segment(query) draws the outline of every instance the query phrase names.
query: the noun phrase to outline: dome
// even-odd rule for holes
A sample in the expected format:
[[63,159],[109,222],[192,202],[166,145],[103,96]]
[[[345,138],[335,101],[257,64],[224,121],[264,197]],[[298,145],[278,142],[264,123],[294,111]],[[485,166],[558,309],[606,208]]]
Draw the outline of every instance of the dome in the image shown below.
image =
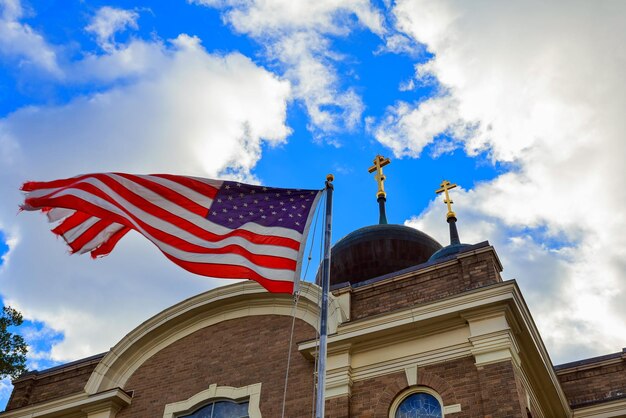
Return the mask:
[[416,229],[402,225],[386,224],[379,224],[361,228],[345,236],[332,247],[330,277],[331,285],[347,282],[352,284],[397,271],[426,262],[434,253],[442,248],[438,242],[428,235]]
[[459,243],[457,244],[452,244],[442,248],[437,251],[430,257],[428,261],[434,261],[442,259],[448,256],[462,252],[467,248],[474,246],[470,244]]

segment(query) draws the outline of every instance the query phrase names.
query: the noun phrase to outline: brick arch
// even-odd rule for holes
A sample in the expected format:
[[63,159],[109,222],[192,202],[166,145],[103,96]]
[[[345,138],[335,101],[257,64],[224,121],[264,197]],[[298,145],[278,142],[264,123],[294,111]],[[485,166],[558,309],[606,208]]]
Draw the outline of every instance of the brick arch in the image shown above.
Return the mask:
[[418,369],[418,377],[416,385],[408,385],[406,378],[402,379],[398,379],[388,384],[384,388],[374,411],[373,418],[388,418],[389,410],[395,398],[404,391],[413,387],[425,386],[435,390],[441,397],[445,405],[458,404],[456,395],[452,387],[442,378],[435,374]]
[[429,387],[439,393],[445,405],[456,404],[458,403],[454,389],[450,386],[446,380],[435,374],[426,371],[418,370],[417,386],[425,386]]
[[389,409],[394,399],[403,391],[409,388],[405,373],[401,373],[398,378],[385,385],[379,398],[373,414],[373,418],[388,418]]

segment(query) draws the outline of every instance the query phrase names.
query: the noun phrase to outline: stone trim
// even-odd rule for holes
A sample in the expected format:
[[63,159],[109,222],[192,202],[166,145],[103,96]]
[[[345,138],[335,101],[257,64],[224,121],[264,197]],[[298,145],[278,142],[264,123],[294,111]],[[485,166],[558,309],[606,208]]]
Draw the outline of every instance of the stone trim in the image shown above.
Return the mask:
[[[269,293],[254,281],[243,281],[234,284],[217,288],[186,300],[169,308],[146,321],[128,334],[108,352],[95,369],[85,387],[87,393],[92,394],[116,387],[123,388],[130,377],[147,359],[170,344],[201,329],[227,320],[251,316],[270,315],[292,316],[294,300],[290,295]],[[319,286],[311,283],[303,282],[300,288],[300,299],[295,313],[296,317],[317,329],[319,313],[318,302],[321,290]],[[328,321],[329,333],[335,333],[338,327],[347,317],[345,310],[346,301],[342,300],[341,305],[334,296],[329,295],[329,316]]]
[[238,388],[227,386],[219,386],[216,384],[211,384],[208,389],[198,393],[183,401],[166,404],[164,411],[163,418],[174,418],[181,415],[192,413],[196,408],[201,407],[203,403],[208,403],[208,401],[226,399],[236,401],[247,399],[249,404],[248,411],[250,418],[262,418],[260,407],[260,403],[261,383],[254,384]]
[[598,418],[619,417],[626,416],[626,399],[622,399],[616,401],[603,403],[587,407],[574,409],[573,414],[573,418],[584,418],[591,417]]
[[52,401],[40,403],[35,405],[0,413],[0,417],[5,418],[29,418],[33,417],[44,418],[60,417],[95,418],[114,418],[118,411],[131,403],[131,396],[119,388],[110,390],[92,395],[82,393],[61,398]]

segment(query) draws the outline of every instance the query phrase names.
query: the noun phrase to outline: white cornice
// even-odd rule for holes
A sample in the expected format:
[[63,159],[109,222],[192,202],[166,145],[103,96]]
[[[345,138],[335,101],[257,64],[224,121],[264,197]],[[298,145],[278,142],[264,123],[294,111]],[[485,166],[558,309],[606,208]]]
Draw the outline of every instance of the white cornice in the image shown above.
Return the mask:
[[575,418],[598,418],[621,417],[626,417],[626,399],[621,399],[610,402],[606,402],[599,404],[575,409],[573,416]]
[[[466,323],[478,323],[501,317],[505,327],[468,340],[466,345],[459,345],[457,349],[441,348],[439,361],[475,354],[477,363],[488,364],[496,361],[511,360],[528,374],[528,381],[538,396],[547,416],[571,416],[569,405],[532,317],[515,281],[508,281],[473,290],[441,300],[341,324],[335,333],[328,337],[329,350],[335,345],[351,344],[354,350],[366,349],[373,350],[386,344],[396,344],[408,335],[413,339],[445,332]],[[358,380],[403,369],[413,363],[424,365],[427,352],[394,361],[389,364],[380,364],[352,370],[352,380]],[[309,358],[315,350],[316,340],[299,343],[299,350]]]
[[119,388],[115,388],[107,391],[89,395],[85,393],[76,394],[26,407],[2,413],[0,413],[0,417],[5,418],[32,418],[83,417],[88,417],[89,412],[96,410],[101,411],[111,411],[113,414],[123,407],[131,404],[131,396]]
[[[186,300],[165,310],[144,322],[128,334],[105,355],[93,372],[85,387],[87,393],[95,393],[115,387],[124,387],[129,377],[150,357],[165,347],[186,336],[203,328],[231,319],[262,315],[274,315],[295,316],[315,328],[318,326],[320,289],[316,284],[301,282],[299,302],[294,312],[294,301],[290,295],[269,293],[254,281],[244,281],[230,285],[217,288]],[[329,332],[336,332],[337,327],[349,316],[344,311],[350,308],[343,299],[341,305],[336,297],[329,295]]]

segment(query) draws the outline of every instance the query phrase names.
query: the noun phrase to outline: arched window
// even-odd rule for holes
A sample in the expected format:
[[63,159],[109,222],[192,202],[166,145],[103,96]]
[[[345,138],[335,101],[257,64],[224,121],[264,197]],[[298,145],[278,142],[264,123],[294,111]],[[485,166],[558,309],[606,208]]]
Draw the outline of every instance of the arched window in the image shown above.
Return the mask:
[[207,389],[196,394],[187,399],[165,405],[164,413],[162,418],[262,418],[261,412],[259,406],[260,402],[261,382],[238,388],[213,384]]
[[249,418],[248,411],[249,406],[248,402],[244,402],[238,403],[230,401],[226,401],[222,400],[213,402],[200,408],[188,415],[181,416],[180,418]]
[[443,407],[439,395],[430,388],[414,388],[401,394],[392,405],[390,412],[390,418],[443,418]]

